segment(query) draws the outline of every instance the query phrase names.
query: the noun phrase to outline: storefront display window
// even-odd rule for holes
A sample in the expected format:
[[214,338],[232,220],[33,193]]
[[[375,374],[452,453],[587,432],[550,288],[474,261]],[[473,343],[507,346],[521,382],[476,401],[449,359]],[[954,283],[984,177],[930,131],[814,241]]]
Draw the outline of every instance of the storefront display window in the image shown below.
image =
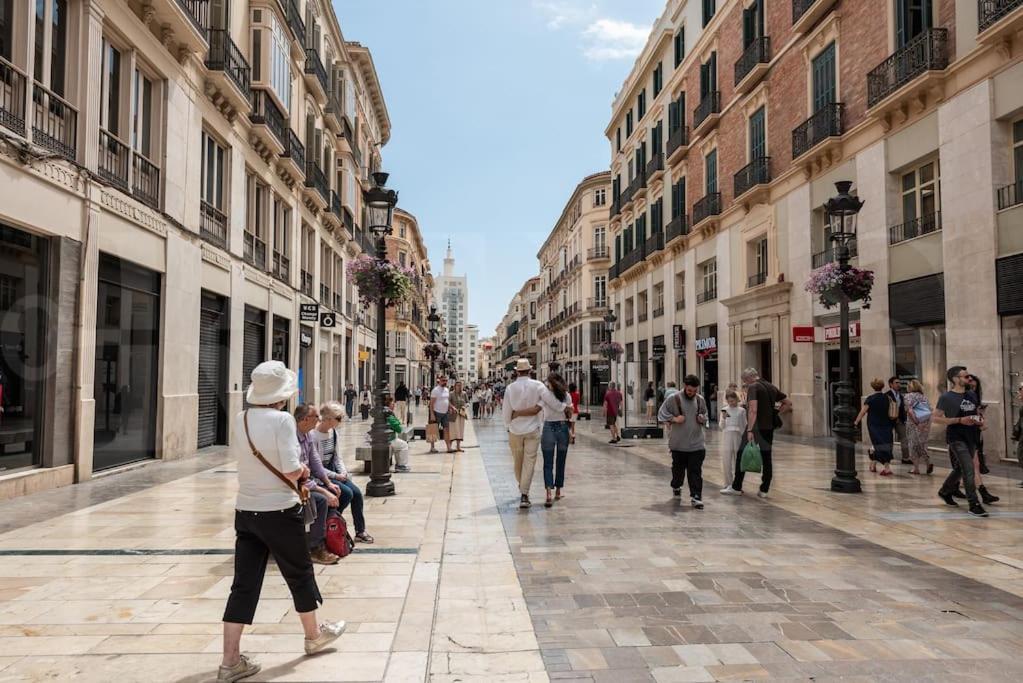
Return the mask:
[[[944,325],[928,325],[926,326],[897,328],[893,330],[894,346],[894,375],[906,382],[911,379],[918,379],[924,387],[924,393],[933,404],[937,401],[937,397],[947,389],[946,373],[948,365],[946,357],[946,341]],[[938,446],[944,443],[944,431],[940,429],[931,429],[930,444]]]

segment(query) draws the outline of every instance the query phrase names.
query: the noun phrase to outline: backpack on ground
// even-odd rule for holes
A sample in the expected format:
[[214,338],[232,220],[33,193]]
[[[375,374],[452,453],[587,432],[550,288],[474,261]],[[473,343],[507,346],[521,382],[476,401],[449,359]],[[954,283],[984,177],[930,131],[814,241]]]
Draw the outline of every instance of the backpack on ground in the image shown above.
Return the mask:
[[325,542],[327,550],[342,559],[352,553],[354,545],[354,540],[348,530],[347,524],[343,517],[339,514],[329,515],[326,521],[326,533]]

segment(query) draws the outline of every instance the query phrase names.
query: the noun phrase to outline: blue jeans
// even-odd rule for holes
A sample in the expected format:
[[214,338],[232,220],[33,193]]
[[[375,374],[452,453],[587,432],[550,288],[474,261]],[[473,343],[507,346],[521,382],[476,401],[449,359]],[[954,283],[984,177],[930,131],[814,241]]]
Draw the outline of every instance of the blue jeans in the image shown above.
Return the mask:
[[549,421],[544,423],[541,439],[541,448],[543,459],[544,482],[547,489],[564,487],[565,469],[569,442],[570,428],[569,421]]
[[363,533],[366,529],[366,525],[363,510],[364,501],[362,492],[356,484],[350,479],[343,481],[337,479],[333,479],[334,483],[339,486],[340,490],[338,511],[339,515],[347,506],[351,505],[351,512],[356,534]]

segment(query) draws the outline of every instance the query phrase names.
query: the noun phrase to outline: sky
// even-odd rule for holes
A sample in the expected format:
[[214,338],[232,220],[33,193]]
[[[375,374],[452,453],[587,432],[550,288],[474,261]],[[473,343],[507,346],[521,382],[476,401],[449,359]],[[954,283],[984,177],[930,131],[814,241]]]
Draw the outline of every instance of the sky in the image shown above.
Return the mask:
[[391,174],[388,185],[399,191],[399,206],[417,216],[435,273],[440,273],[448,238],[453,246],[456,275],[468,275],[470,309],[467,321],[479,325],[481,337],[493,334],[517,289],[538,270],[537,253],[581,178],[609,167],[610,147],[603,133],[609,122],[612,101],[647,39],[654,21],[664,9],[665,0],[332,0],[346,40],[360,41],[371,50],[392,125],[392,137],[382,151],[384,169]]

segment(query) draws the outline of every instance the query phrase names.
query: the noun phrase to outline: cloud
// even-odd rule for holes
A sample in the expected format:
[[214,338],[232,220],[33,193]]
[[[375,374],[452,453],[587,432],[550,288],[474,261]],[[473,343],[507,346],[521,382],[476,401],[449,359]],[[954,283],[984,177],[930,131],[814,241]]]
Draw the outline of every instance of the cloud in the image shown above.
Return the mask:
[[602,18],[593,22],[583,31],[582,36],[585,44],[583,50],[584,57],[592,61],[600,61],[633,58],[641,52],[647,41],[650,30],[631,22]]
[[581,2],[577,0],[533,0],[533,7],[547,17],[547,27],[552,30],[557,30],[569,26],[579,26],[591,20],[597,13],[597,8],[595,4]]

